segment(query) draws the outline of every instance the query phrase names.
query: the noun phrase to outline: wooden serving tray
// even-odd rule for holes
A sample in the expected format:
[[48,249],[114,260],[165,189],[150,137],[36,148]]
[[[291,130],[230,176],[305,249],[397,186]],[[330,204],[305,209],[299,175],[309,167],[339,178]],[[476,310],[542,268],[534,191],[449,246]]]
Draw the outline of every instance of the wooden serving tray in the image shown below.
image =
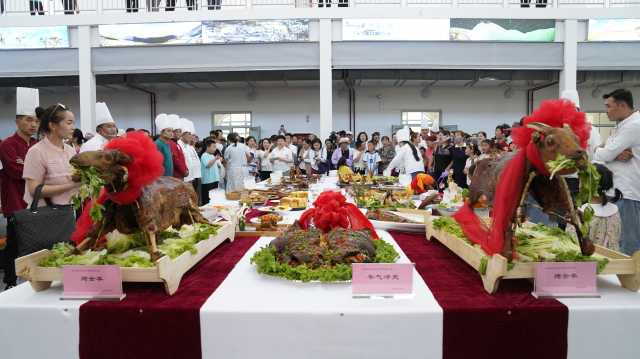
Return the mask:
[[[436,239],[444,245],[479,272],[483,256],[487,258],[486,273],[481,276],[485,290],[490,293],[495,293],[502,279],[533,279],[536,262],[514,262],[514,267],[508,271],[508,260],[498,253],[490,257],[480,248],[472,245],[461,239],[446,232],[434,228],[432,223],[433,217],[428,214],[425,218],[426,234],[427,240]],[[640,288],[640,250],[630,256],[596,245],[596,253],[608,258],[609,262],[599,275],[616,274],[623,288],[637,292]]]
[[[157,261],[155,267],[145,268],[121,267],[123,282],[140,282],[163,283],[167,294],[171,295],[175,293],[180,283],[182,276],[215,248],[226,240],[234,241],[236,221],[217,223],[222,225],[217,234],[196,244],[197,254],[192,254],[188,251],[174,259],[164,256]],[[50,288],[52,281],[62,281],[62,272],[61,268],[37,266],[40,261],[49,254],[49,250],[42,250],[16,259],[16,271],[17,275],[29,281],[34,291],[40,291]]]

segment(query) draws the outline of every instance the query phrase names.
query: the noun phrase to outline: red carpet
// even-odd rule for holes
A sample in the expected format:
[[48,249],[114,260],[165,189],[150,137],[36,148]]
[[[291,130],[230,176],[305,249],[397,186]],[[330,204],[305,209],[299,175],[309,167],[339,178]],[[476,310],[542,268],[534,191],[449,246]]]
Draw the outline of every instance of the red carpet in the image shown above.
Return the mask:
[[172,296],[166,295],[161,285],[141,284],[125,285],[126,298],[121,302],[88,302],[80,307],[80,358],[87,359],[153,358],[158,359],[171,358],[192,359],[201,358],[200,316],[199,311],[203,304],[224,280],[235,265],[258,238],[236,238],[233,243],[224,242],[184,276],[177,292]]
[[478,273],[438,241],[427,241],[423,235],[393,232],[392,235],[409,259],[415,263],[416,269],[434,295],[444,312],[443,334],[443,359],[479,359],[483,358],[498,359],[566,359],[567,350],[568,308],[558,301],[551,299],[539,300],[530,295],[532,284],[526,280],[503,280],[496,294],[490,295],[485,291]]

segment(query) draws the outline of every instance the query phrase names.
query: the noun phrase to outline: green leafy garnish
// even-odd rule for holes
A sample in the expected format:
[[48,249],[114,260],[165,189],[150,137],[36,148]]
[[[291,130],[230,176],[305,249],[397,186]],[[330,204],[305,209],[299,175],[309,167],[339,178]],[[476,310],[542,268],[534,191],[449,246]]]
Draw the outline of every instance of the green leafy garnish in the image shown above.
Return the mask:
[[103,180],[99,175],[97,171],[94,167],[89,167],[85,168],[74,168],[76,174],[79,175],[81,186],[80,186],[77,194],[72,197],[72,201],[73,205],[76,210],[80,209],[87,199],[91,199],[93,203],[90,213],[90,217],[94,223],[98,222],[102,219],[104,207],[96,203],[96,201],[104,184]]
[[487,256],[483,256],[480,261],[480,265],[479,266],[478,271],[481,275],[485,275],[486,273],[487,268],[488,264],[488,260]]
[[[82,254],[72,254],[74,247],[67,243],[59,243],[54,245],[48,256],[38,264],[44,267],[59,267],[72,264],[107,264],[118,265],[122,267],[150,267],[154,266],[147,251],[147,244],[145,236],[141,231],[127,235],[116,231],[106,234],[106,249],[99,251],[88,251]],[[170,228],[158,234],[158,248],[161,253],[175,259],[187,251],[196,255],[197,251],[195,244],[217,234],[219,226],[198,223],[193,225],[183,225],[180,230]]]
[[[584,256],[581,254],[580,247],[576,239],[559,228],[548,227],[542,224],[537,224],[531,227],[518,227],[515,234],[516,240],[515,250],[517,261],[524,262],[543,262],[594,261],[598,262],[598,274],[606,267],[608,262],[607,258],[597,254],[590,256]],[[464,234],[459,224],[453,219],[449,217],[440,217],[432,220],[433,228],[446,232],[473,245]],[[486,270],[485,257],[481,261],[479,271],[482,275]],[[515,263],[509,263],[508,270],[514,269]]]
[[[291,280],[299,280],[305,282],[314,281],[327,282],[346,281],[351,280],[352,272],[351,266],[346,264],[340,264],[316,268],[310,268],[304,264],[293,266],[287,263],[280,263],[276,257],[276,251],[274,247],[270,245],[262,248],[253,255],[251,259],[251,263],[256,265],[258,272],[263,274],[280,277]],[[375,263],[394,263],[400,256],[392,245],[382,240],[374,240],[373,243],[376,249],[376,254]]]
[[41,260],[38,266],[47,267],[60,267],[66,265],[90,265],[99,264],[101,257],[105,255],[107,251],[106,250],[96,251],[89,250],[82,254],[77,255],[71,254],[74,248],[71,244],[65,242],[63,243],[55,243],[49,255]]
[[574,160],[566,158],[564,155],[558,154],[555,160],[547,161],[546,165],[550,173],[550,179],[553,179],[554,175],[558,172],[562,170],[567,169],[576,168],[576,163]]
[[579,191],[575,198],[577,207],[579,207],[586,203],[589,203],[593,197],[598,197],[598,188],[600,179],[600,175],[598,172],[596,167],[590,162],[584,169],[580,170],[578,174],[579,180]]

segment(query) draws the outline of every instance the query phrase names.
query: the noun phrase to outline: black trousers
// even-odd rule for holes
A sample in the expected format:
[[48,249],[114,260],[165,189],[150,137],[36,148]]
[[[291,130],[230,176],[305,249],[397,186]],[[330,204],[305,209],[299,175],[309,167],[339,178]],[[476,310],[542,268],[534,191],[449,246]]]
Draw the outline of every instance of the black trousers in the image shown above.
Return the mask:
[[175,7],[176,0],[166,0],[165,11],[174,11]]
[[206,184],[202,184],[201,188],[202,190],[202,198],[203,202],[205,205],[209,203],[210,199],[209,195],[209,191],[218,188],[218,181]]
[[126,7],[127,7],[126,11],[129,12],[138,12],[139,2],[138,0],[126,0]]
[[44,15],[43,5],[41,1],[32,0],[29,2],[30,10],[30,14],[33,15]]
[[10,285],[16,285],[17,279],[15,269],[15,259],[17,258],[18,248],[16,235],[15,230],[15,222],[13,216],[7,217],[7,241],[6,246],[4,250],[0,251],[4,256],[3,271],[4,269],[4,276],[3,280],[5,284]]
[[207,0],[208,8],[208,10],[220,10],[221,8],[221,0]]
[[260,171],[259,173],[259,177],[261,181],[264,181],[270,178],[270,173],[271,175],[272,171]]
[[191,183],[198,197],[198,205],[200,206],[202,205],[201,200],[202,199],[200,187],[201,186],[201,182],[200,178],[195,178],[195,179],[191,181]]

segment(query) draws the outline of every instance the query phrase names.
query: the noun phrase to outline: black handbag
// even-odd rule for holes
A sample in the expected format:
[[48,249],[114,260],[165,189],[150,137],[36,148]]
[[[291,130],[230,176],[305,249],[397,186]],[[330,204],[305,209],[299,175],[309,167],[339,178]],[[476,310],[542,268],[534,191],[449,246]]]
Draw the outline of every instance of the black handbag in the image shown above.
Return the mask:
[[53,205],[49,199],[45,198],[47,206],[43,207],[38,207],[38,203],[40,199],[43,185],[39,185],[35,191],[33,200],[29,208],[14,213],[13,218],[18,247],[18,258],[44,249],[51,249],[55,243],[64,242],[70,242],[71,236],[75,228],[75,215],[72,205]]

